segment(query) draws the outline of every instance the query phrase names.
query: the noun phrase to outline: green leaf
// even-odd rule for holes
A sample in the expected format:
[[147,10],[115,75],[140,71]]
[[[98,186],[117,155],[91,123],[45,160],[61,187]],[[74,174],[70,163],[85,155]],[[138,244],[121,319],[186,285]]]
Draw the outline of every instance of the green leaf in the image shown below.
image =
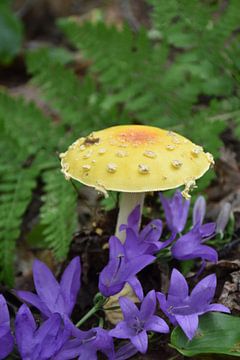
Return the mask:
[[117,207],[118,196],[117,192],[115,192],[109,191],[108,194],[109,196],[107,198],[103,198],[101,201],[101,206],[103,206],[105,211],[109,211]]
[[240,318],[220,313],[210,313],[200,318],[199,327],[196,335],[191,342],[188,339],[180,328],[178,327],[174,329],[171,335],[171,346],[173,347],[185,356],[192,356],[205,353],[223,354],[240,357]]
[[44,203],[41,209],[41,224],[43,227],[43,232],[45,244],[54,251],[57,260],[61,260],[66,257],[72,240],[72,236],[77,227],[77,208],[76,210],[77,202],[76,194],[70,183],[69,184],[59,170],[54,169],[46,172],[44,175],[45,188],[44,186],[45,193],[42,198]]
[[23,31],[22,24],[16,16],[11,10],[9,1],[3,0],[0,4],[0,63],[8,64],[18,52],[21,46],[22,40]]
[[0,179],[1,188],[0,189],[1,194],[0,201],[0,281],[3,281],[10,286],[12,286],[14,282],[14,266],[16,241],[20,234],[21,228],[22,218],[32,197],[32,191],[36,184],[36,176],[37,170],[33,167],[29,169],[18,169],[15,167],[10,170],[8,167],[8,173],[1,174]]

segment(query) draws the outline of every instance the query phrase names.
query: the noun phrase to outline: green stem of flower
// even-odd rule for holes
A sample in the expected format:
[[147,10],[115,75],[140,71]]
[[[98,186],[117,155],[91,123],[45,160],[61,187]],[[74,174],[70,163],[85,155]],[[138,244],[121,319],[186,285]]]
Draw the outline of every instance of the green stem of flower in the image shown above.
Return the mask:
[[106,303],[107,299],[107,298],[103,296],[99,296],[99,294],[97,294],[98,296],[97,302],[95,304],[83,317],[79,320],[75,326],[78,327],[79,327],[87,320],[91,317],[97,312],[102,309],[102,306]]

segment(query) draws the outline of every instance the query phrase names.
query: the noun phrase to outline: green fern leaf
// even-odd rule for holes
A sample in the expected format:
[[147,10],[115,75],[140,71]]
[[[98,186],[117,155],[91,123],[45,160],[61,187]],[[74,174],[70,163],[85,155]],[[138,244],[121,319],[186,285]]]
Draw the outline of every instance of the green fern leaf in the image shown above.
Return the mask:
[[20,234],[20,230],[23,216],[31,199],[32,191],[36,184],[36,168],[26,169],[8,168],[4,170],[8,172],[1,173],[0,192],[1,196],[0,197],[0,280],[6,282],[9,286],[13,286],[14,276],[14,269],[15,253],[16,241]]
[[41,222],[44,227],[44,231],[45,241],[49,247],[53,250],[57,259],[61,260],[65,258],[68,252],[70,243],[71,243],[73,234],[77,227],[77,211],[76,206],[77,196],[71,184],[64,179],[64,177],[59,170],[53,170],[45,173],[43,178],[46,186],[44,188],[45,194],[42,198],[44,203],[41,209]]

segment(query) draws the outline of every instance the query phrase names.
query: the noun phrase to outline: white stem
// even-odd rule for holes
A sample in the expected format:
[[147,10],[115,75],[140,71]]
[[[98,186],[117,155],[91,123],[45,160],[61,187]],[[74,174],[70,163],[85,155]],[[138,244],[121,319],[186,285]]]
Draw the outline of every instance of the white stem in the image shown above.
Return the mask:
[[136,206],[140,204],[140,217],[139,226],[140,228],[141,221],[141,217],[143,205],[145,194],[144,192],[138,193],[126,193],[122,192],[121,195],[119,205],[119,210],[116,228],[115,235],[119,238],[122,243],[124,243],[125,239],[125,231],[119,231],[119,226],[122,224],[126,224],[127,222],[127,218],[130,213]]

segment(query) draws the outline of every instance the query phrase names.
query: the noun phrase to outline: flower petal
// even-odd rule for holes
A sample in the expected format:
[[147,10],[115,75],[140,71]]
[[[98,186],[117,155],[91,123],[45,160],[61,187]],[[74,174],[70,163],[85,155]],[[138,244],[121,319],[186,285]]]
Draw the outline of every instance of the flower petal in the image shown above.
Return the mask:
[[148,245],[141,242],[140,241],[139,237],[136,233],[132,228],[127,228],[126,231],[126,239],[124,244],[124,248],[126,255],[127,259],[130,260],[135,257],[138,256],[140,256],[144,254],[148,246]]
[[64,302],[60,292],[60,286],[55,278],[53,274],[47,266],[42,262],[38,260],[35,260],[33,266],[33,274],[35,287],[38,294],[40,298],[47,306],[52,313],[57,312],[64,313]]
[[104,268],[101,272],[99,278],[99,282],[98,286],[100,291],[104,296],[108,297],[117,293],[121,291],[124,286],[125,282],[125,276],[123,279],[121,276],[121,264],[118,259],[113,259],[109,261],[109,262]]
[[62,276],[60,284],[61,292],[63,297],[65,301],[65,310],[66,314],[70,316],[72,312],[74,306],[76,302],[78,291],[79,293],[81,282],[80,284],[81,270],[80,257],[75,257],[69,264],[65,270]]
[[156,292],[156,296],[158,300],[161,310],[165,312],[167,310],[167,306],[166,295],[160,292]]
[[218,233],[222,234],[224,231],[227,225],[231,215],[231,209],[232,207],[230,203],[226,202],[221,209],[221,210],[216,221],[216,233]]
[[144,296],[142,286],[140,282],[136,276],[133,277],[128,279],[128,283],[131,287],[136,295],[141,302]]
[[212,274],[207,276],[198,283],[191,292],[190,299],[191,304],[195,307],[202,308],[207,305],[211,302],[214,296],[216,288],[216,283],[217,279],[215,274]]
[[137,205],[131,212],[128,217],[127,220],[127,224],[121,224],[119,228],[119,231],[122,231],[127,229],[128,228],[132,228],[136,233],[138,232],[139,224],[141,213],[141,209],[140,205]]
[[160,292],[156,292],[156,294],[160,307],[163,312],[169,319],[172,324],[176,325],[176,321],[175,316],[170,313],[169,310],[170,305],[168,305],[168,303],[164,294]]
[[62,324],[62,320],[60,314],[55,313],[47,320],[42,324],[35,334],[35,342],[40,350],[39,356],[44,359],[48,359],[52,356],[62,347],[64,340],[67,341],[67,336],[63,337]]
[[21,300],[26,302],[32,305],[38,309],[39,309],[41,313],[48,317],[51,315],[51,311],[49,310],[45,304],[40,298],[39,296],[31,292],[27,291],[17,291],[16,293],[17,295]]
[[180,237],[172,247],[171,250],[173,257],[180,260],[189,259],[191,259],[195,250],[201,243],[202,238],[201,237],[200,233],[197,229],[193,229],[186,234]]
[[203,238],[210,237],[208,236],[214,235],[216,227],[216,224],[213,222],[209,223],[207,223],[200,226],[199,229],[200,233],[202,237]]
[[177,235],[177,232],[173,231],[168,239],[163,242],[159,242],[158,251],[163,249],[165,248],[172,243],[175,239]]
[[193,338],[197,330],[198,326],[198,315],[194,314],[190,314],[192,315],[175,315],[177,321],[179,325],[182,329],[190,341]]
[[142,320],[146,320],[154,314],[156,309],[156,294],[154,290],[152,290],[148,292],[148,293],[145,297],[141,305],[140,312],[140,317]]
[[15,323],[15,335],[18,348],[19,351],[23,359],[24,358],[31,358],[31,354],[33,347],[33,339],[34,333],[36,329],[36,324],[32,314],[28,307],[24,304],[19,308],[19,309],[16,316]]
[[141,214],[141,208],[140,204],[136,206],[129,215],[127,220],[128,226],[134,229],[138,230],[139,223]]
[[128,321],[130,319],[136,316],[139,316],[139,310],[135,304],[129,299],[126,297],[121,297],[119,298],[119,302],[122,312],[123,312],[124,320]]
[[124,249],[123,245],[120,241],[116,236],[111,236],[109,240],[109,246],[110,252],[109,250],[110,255],[110,257],[109,255],[110,260],[118,258],[120,256],[124,256]]
[[229,309],[225,306],[221,304],[213,303],[215,304],[212,304],[208,305],[207,310],[209,312],[215,311],[220,312],[231,313],[230,309]]
[[166,322],[158,316],[154,315],[150,317],[148,321],[147,320],[144,327],[146,331],[152,331],[162,333],[167,333],[169,332],[169,328]]
[[172,271],[168,293],[168,299],[170,295],[172,297],[176,297],[180,300],[178,301],[183,300],[188,297],[188,294],[189,290],[188,285],[184,277],[177,269],[173,269]]
[[206,210],[206,201],[204,197],[199,195],[194,205],[193,210],[193,226],[197,225],[198,226],[202,224],[205,216]]
[[77,358],[80,354],[82,347],[83,347],[81,341],[78,339],[70,339],[72,340],[68,340],[58,352],[57,354],[54,354],[54,360],[66,360],[73,359]]
[[102,327],[97,327],[92,330],[94,331],[96,335],[96,339],[92,343],[89,343],[90,347],[92,345],[95,349],[97,351],[101,351],[104,355],[105,353],[106,357],[110,360],[114,360],[115,359],[114,346],[112,337],[109,335],[109,331],[106,330],[101,328]]
[[174,228],[177,232],[181,233],[184,228],[186,224],[187,219],[190,205],[190,201],[184,199],[180,191],[178,189],[175,193],[172,205],[172,210],[174,221]]
[[215,263],[218,261],[218,255],[216,250],[209,246],[205,245],[199,245],[201,246],[197,247],[193,253],[193,255],[194,257],[191,258],[196,258],[198,257],[212,262]]
[[136,333],[133,329],[129,327],[126,321],[122,321],[118,323],[115,328],[109,331],[109,335],[116,338],[125,339],[130,338],[130,337],[135,335]]
[[165,216],[167,223],[168,227],[172,230],[172,214],[170,205],[170,201],[162,195],[161,191],[159,194],[159,195],[162,206],[164,210]]
[[143,241],[149,243],[153,243],[158,242],[161,236],[162,232],[162,222],[160,219],[156,219],[152,221],[149,224],[144,227],[140,234],[140,241]]
[[147,334],[145,330],[143,330],[143,331],[136,335],[131,337],[130,339],[133,345],[137,348],[139,352],[144,353],[146,353],[148,346],[148,338]]
[[122,274],[122,278],[124,278],[126,282],[126,280],[135,275],[144,268],[151,263],[156,259],[154,256],[148,255],[142,255],[134,258],[127,262],[123,268]]
[[0,359],[4,359],[12,352],[14,345],[14,339],[11,333],[10,328],[11,327],[2,326],[1,324],[0,329]]
[[9,325],[10,323],[9,311],[8,310],[7,303],[3,295],[0,295],[0,326],[3,325]]
[[138,351],[135,346],[134,347],[132,343],[128,343],[120,347],[116,352],[116,359],[114,360],[124,360],[128,359],[136,354]]

